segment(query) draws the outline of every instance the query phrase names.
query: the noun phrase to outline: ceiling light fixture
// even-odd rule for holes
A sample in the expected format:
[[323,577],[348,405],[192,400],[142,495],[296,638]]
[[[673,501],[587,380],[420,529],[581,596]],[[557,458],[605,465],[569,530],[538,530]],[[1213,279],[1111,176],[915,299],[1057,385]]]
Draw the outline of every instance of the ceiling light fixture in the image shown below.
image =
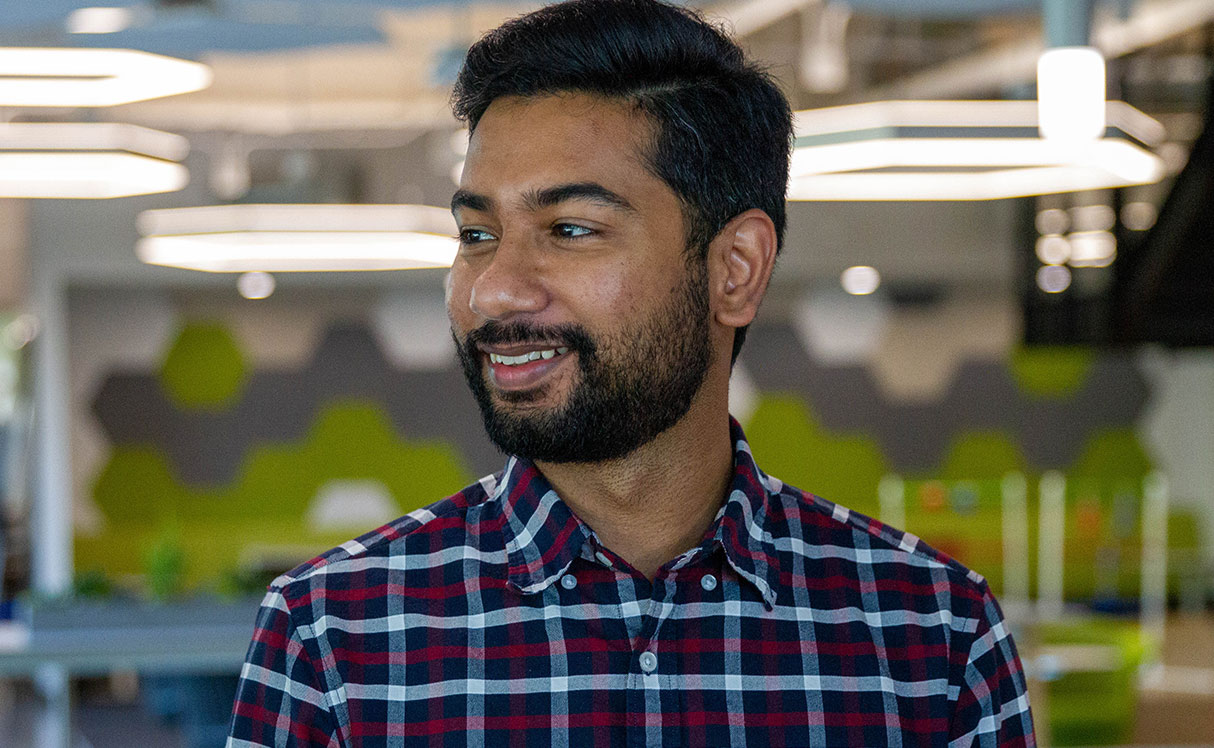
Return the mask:
[[188,181],[188,171],[179,162],[189,151],[188,139],[180,136],[135,125],[113,123],[0,123],[0,198],[113,198],[180,190]]
[[77,9],[68,14],[65,24],[66,32],[74,34],[100,34],[117,33],[125,30],[133,24],[135,15],[133,9],[126,7],[86,7]]
[[212,76],[210,68],[203,64],[135,50],[82,48],[34,48],[0,47],[0,107],[106,107],[201,90],[211,84]]
[[880,285],[880,274],[876,269],[870,266],[859,265],[847,268],[841,275],[840,280],[843,289],[849,294],[856,296],[862,296],[874,293]]
[[1057,47],[1046,50],[1038,59],[1037,82],[1039,131],[1043,138],[1072,141],[1097,139],[1104,136],[1106,127],[1106,77],[1104,57],[1097,48],[1085,47]]
[[371,271],[451,266],[457,249],[456,224],[448,209],[421,205],[279,204],[240,204],[146,211],[138,215],[137,224],[142,237],[136,245],[136,254],[144,263],[211,272]]
[[1149,149],[1161,143],[1165,133],[1161,124],[1123,102],[1109,102],[1105,107],[1108,130],[1104,137],[1083,141],[1039,137],[1037,101],[885,101],[798,112],[795,117],[796,137],[788,196],[790,200],[986,200],[1155,183],[1165,174],[1164,162]]

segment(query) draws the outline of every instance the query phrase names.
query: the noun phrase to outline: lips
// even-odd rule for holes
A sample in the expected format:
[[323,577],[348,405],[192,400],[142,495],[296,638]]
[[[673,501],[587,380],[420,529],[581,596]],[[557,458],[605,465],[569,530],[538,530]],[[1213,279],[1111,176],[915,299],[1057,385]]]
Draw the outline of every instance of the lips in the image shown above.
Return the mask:
[[482,351],[489,363],[490,382],[503,391],[520,391],[534,388],[540,385],[570,358],[568,346],[536,344],[528,346],[482,346]]
[[558,355],[562,355],[568,352],[568,348],[564,346],[552,348],[534,350],[516,355],[490,353],[489,357],[491,364],[500,364],[508,366],[519,366],[533,361],[551,359]]

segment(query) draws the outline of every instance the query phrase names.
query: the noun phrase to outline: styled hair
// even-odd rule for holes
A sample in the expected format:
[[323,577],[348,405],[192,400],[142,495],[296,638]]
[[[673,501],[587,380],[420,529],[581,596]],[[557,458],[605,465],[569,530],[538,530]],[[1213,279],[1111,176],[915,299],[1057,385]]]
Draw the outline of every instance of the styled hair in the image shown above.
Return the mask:
[[[778,253],[783,244],[789,155],[792,142],[791,112],[787,101],[769,74],[745,58],[742,51],[726,34],[692,10],[652,0],[566,0],[511,20],[484,36],[471,47],[453,88],[452,109],[472,132],[493,101],[504,96],[532,97],[564,93],[587,93],[630,102],[654,124],[654,138],[647,157],[649,169],[673,190],[681,203],[687,229],[687,248],[704,258],[709,243],[732,218],[754,207],[764,211],[776,226]],[[736,330],[732,356],[736,360],[747,329]]]

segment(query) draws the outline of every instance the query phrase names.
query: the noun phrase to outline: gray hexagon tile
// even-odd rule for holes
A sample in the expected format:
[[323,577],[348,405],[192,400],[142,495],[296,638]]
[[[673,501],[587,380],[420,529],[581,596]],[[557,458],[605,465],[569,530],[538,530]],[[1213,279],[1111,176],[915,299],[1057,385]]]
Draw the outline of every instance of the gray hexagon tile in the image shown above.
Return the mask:
[[1128,354],[1107,351],[1099,354],[1080,390],[1065,398],[1042,398],[1026,393],[1017,386],[1005,361],[969,361],[960,365],[944,397],[932,402],[899,402],[892,399],[875,382],[868,368],[861,365],[824,366],[805,352],[795,331],[788,324],[756,324],[751,331],[741,357],[759,390],[793,392],[803,396],[824,428],[837,433],[861,431],[877,439],[894,469],[907,472],[927,472],[939,467],[953,438],[962,431],[1002,431],[1016,439],[1030,465],[1038,469],[1065,468],[1075,461],[1091,435],[1104,428],[1135,427],[1149,396],[1149,386]]
[[220,485],[232,480],[251,445],[260,442],[293,442],[302,439],[319,409],[326,403],[341,398],[360,398],[380,401],[398,432],[413,440],[438,439],[454,444],[475,476],[500,469],[501,456],[484,434],[480,416],[459,370],[453,366],[441,371],[401,371],[393,368],[380,350],[370,329],[360,323],[342,323],[329,328],[306,368],[290,371],[264,370],[251,372],[240,401],[228,410],[216,412],[185,412],[175,409],[163,391],[154,372],[115,372],[106,378],[93,399],[93,411],[110,441],[116,444],[152,444],[164,450],[183,481],[197,485]]

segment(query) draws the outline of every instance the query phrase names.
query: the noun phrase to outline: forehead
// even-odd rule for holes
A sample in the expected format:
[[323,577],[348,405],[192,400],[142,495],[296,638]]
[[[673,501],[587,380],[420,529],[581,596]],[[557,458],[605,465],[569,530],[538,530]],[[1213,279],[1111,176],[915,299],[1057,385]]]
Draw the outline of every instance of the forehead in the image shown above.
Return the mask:
[[510,176],[540,178],[543,172],[552,172],[552,177],[566,180],[577,175],[600,180],[615,175],[634,178],[636,170],[646,170],[646,159],[652,135],[652,124],[630,102],[579,93],[532,97],[501,97],[492,103],[481,118],[470,139],[462,186],[482,176],[500,177],[498,166]]

